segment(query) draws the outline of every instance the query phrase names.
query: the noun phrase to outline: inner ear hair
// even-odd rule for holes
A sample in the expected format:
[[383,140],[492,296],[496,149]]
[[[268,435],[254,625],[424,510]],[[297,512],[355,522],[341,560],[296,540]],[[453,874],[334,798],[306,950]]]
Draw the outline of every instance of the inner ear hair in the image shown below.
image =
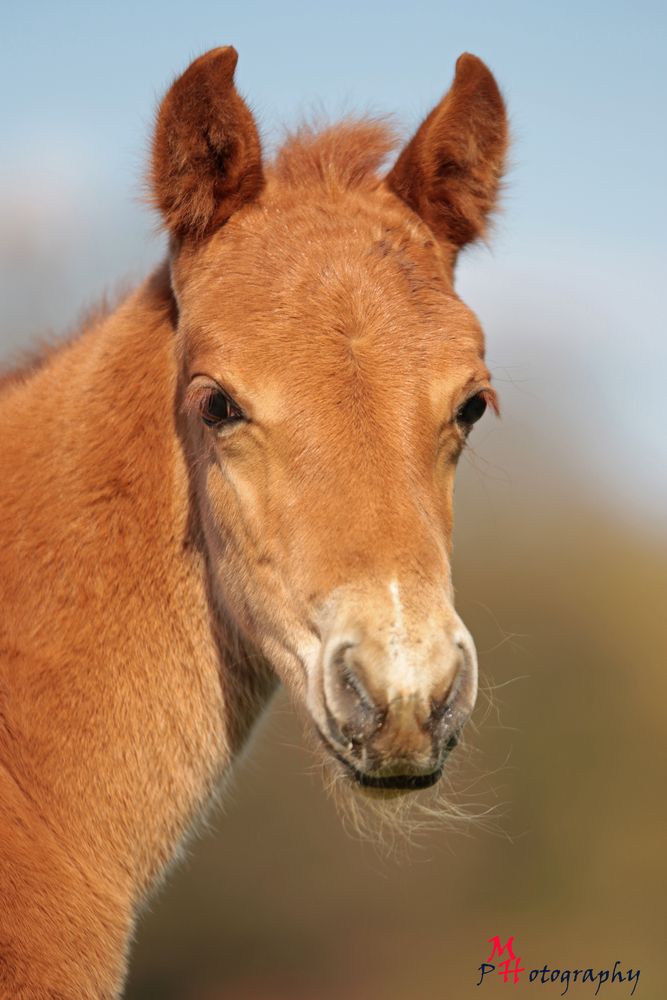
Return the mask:
[[170,88],[159,107],[153,141],[149,183],[152,202],[161,214],[166,227],[176,240],[201,239],[225,223],[233,213],[258,196],[264,185],[260,140],[254,117],[234,86],[234,74],[238,57],[235,49],[229,46],[211,50],[195,60]]

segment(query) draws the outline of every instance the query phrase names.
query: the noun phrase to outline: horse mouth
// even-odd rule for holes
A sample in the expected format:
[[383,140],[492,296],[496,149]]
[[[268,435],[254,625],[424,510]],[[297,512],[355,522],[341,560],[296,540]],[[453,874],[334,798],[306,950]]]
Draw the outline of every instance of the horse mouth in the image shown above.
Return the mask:
[[336,749],[317,727],[317,733],[330,754],[343,766],[347,775],[361,788],[369,790],[410,792],[430,788],[438,782],[442,775],[444,768],[444,762],[432,771],[425,773],[414,772],[410,773],[378,774],[369,773],[359,769]]
[[373,775],[359,771],[347,762],[343,761],[352,777],[361,788],[391,791],[415,791],[430,788],[438,782],[443,772],[443,767],[441,766],[432,772],[424,774],[401,774],[381,776]]

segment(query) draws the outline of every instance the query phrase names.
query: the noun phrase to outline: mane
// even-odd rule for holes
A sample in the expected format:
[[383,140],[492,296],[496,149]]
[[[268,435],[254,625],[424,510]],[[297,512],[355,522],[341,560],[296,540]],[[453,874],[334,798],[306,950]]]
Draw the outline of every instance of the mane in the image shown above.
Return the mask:
[[374,182],[380,168],[398,144],[399,138],[397,131],[388,118],[346,119],[330,126],[317,123],[305,123],[289,133],[274,159],[273,172],[280,181],[292,188],[331,183],[346,189],[362,187]]

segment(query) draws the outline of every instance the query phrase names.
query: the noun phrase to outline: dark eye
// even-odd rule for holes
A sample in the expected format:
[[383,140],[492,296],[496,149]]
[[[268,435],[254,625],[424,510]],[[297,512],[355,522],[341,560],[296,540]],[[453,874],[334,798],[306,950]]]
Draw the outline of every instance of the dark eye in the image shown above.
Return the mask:
[[215,427],[235,423],[245,419],[243,414],[239,407],[220,389],[212,389],[202,398],[200,413],[203,422],[209,427]]
[[487,407],[487,401],[483,392],[479,392],[471,397],[459,408],[456,418],[457,422],[466,428],[470,427],[482,417]]

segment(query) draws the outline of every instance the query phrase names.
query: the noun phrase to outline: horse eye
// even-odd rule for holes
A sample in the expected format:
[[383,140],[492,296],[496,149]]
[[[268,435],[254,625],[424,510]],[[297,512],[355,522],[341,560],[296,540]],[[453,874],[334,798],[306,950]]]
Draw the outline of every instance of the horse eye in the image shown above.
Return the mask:
[[224,392],[218,389],[211,389],[203,398],[200,412],[203,422],[209,427],[216,427],[234,423],[245,419],[241,411]]
[[487,401],[483,392],[479,392],[468,399],[459,409],[456,416],[457,422],[466,427],[470,427],[482,417],[487,407]]

